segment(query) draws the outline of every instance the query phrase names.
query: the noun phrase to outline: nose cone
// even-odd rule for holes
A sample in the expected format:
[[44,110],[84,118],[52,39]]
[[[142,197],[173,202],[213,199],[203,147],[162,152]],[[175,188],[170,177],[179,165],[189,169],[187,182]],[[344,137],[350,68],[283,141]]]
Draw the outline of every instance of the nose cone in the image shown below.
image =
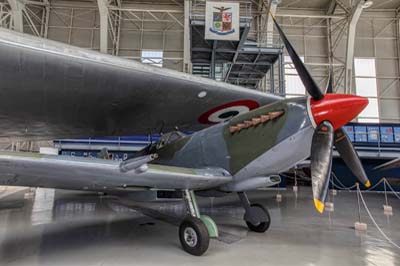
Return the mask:
[[357,116],[368,104],[368,99],[363,97],[353,95],[341,94],[326,94],[322,100],[316,101],[310,98],[310,104],[311,110],[314,120],[317,125],[324,121],[329,121],[333,126],[335,130],[341,127],[349,122]]

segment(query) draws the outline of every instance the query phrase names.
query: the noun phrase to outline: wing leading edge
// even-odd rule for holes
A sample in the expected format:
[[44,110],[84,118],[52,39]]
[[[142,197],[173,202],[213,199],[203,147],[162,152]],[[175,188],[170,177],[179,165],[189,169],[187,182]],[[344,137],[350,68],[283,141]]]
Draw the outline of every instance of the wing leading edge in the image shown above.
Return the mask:
[[246,89],[236,86],[165,69],[144,65],[134,61],[83,49],[52,41],[14,32],[4,29],[0,29],[0,102],[0,137],[12,137],[22,139],[46,139],[145,134],[163,129],[167,132],[178,126],[181,130],[198,130],[218,121],[222,108],[232,113],[232,107],[240,112],[277,101],[280,97]]
[[197,169],[156,165],[138,160],[136,157],[133,162],[128,161],[120,162],[111,160],[77,157],[44,155],[35,153],[17,152],[0,152],[0,185],[42,187],[64,189],[117,192],[128,192],[134,189],[187,189],[200,190],[215,187],[229,182],[233,179],[227,171],[218,168],[210,169]]

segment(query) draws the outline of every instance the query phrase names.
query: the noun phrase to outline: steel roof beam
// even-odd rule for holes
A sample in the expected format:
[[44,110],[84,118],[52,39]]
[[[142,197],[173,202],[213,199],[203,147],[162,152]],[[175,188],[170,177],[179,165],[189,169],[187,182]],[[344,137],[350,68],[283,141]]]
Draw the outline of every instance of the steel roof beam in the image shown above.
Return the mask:
[[277,17],[281,17],[306,18],[327,18],[342,19],[346,17],[346,15],[338,14],[333,15],[323,14],[310,14],[292,13],[280,13],[285,11],[283,10],[285,9],[279,9],[280,12],[275,15]]
[[192,69],[191,62],[191,46],[190,41],[191,43],[190,28],[190,9],[192,2],[191,0],[187,0],[185,1],[184,2],[184,68],[184,72],[189,73],[190,73]]
[[230,73],[233,67],[237,60],[239,54],[242,49],[242,48],[244,44],[247,39],[248,34],[250,30],[250,25],[249,25],[245,27],[240,40],[238,44],[233,58],[232,63],[229,68],[224,79],[225,83],[228,80]]
[[274,25],[271,15],[275,16],[276,15],[277,7],[280,2],[279,0],[270,0],[268,10],[267,25],[267,46],[272,46],[273,44],[273,37]]
[[329,3],[328,9],[327,10],[327,14],[329,15],[334,14],[337,5],[336,0],[331,0]]
[[[265,53],[274,55],[278,55],[280,52],[280,48],[260,48],[254,47],[256,48],[248,47],[243,47],[240,52],[242,54],[254,54],[256,55],[260,53]],[[225,48],[217,48],[215,51],[218,53],[230,53],[235,54],[237,50]],[[196,47],[191,49],[194,52],[212,52],[213,50],[214,49],[203,47]]]
[[362,12],[365,1],[363,0],[359,0],[352,10],[349,19],[347,37],[346,53],[345,74],[345,93],[351,93],[352,85],[353,73],[354,51],[355,39],[356,31],[356,27]]
[[108,1],[106,0],[97,0],[100,18],[100,52],[104,53],[108,53],[108,24],[109,16]]
[[12,17],[12,22],[13,20],[12,26],[13,30],[20,32],[22,32],[24,31],[23,26],[23,12],[25,8],[25,4],[22,1],[18,0],[8,0],[9,5],[10,5]]
[[[332,93],[335,86],[335,79],[334,75],[333,66],[332,66],[334,54],[333,55],[332,42],[332,20],[333,19],[330,18],[326,19],[327,29],[327,38],[328,58],[329,63],[328,76],[328,81],[326,89],[326,92],[331,93]],[[337,6],[337,4],[336,0],[331,0],[328,7],[327,14],[330,15],[334,14],[336,10]],[[328,88],[329,82],[331,82],[331,86],[329,87]]]

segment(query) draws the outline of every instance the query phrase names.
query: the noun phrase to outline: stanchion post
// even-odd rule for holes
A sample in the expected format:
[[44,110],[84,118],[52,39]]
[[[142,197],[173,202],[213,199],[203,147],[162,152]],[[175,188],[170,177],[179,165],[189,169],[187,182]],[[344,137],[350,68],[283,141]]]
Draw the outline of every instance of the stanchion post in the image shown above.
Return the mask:
[[332,170],[331,179],[331,187],[332,187],[331,191],[333,196],[336,196],[337,194],[337,189],[335,187],[334,179],[336,176]]
[[361,216],[360,201],[360,197],[359,192],[360,192],[359,188],[359,184],[357,181],[356,185],[357,195],[358,211],[358,222],[361,223]]
[[[325,203],[325,210],[331,212],[335,211],[334,210],[334,204],[332,200],[331,202],[331,196],[329,192],[328,194],[328,199]],[[332,181],[332,173],[329,178],[330,181]]]
[[385,205],[383,205],[384,213],[386,215],[393,215],[392,205],[391,207],[388,203],[387,193],[386,184],[387,181],[385,177],[383,179],[384,187],[385,203]]
[[386,180],[387,179],[383,178],[384,188],[385,202],[387,206],[388,204],[387,194],[386,185]]
[[279,190],[280,188],[280,183],[278,183],[278,191],[276,196],[276,200],[279,204],[282,200],[282,195]]
[[294,191],[297,197],[297,194],[296,193],[298,192],[297,177],[297,166],[295,166],[294,171],[294,180],[295,182],[293,188],[293,193]]
[[358,211],[358,222],[355,222],[355,230],[360,231],[366,231],[367,229],[367,224],[361,222],[361,212],[360,197],[361,191],[359,187],[359,183],[357,181],[356,185],[357,193]]

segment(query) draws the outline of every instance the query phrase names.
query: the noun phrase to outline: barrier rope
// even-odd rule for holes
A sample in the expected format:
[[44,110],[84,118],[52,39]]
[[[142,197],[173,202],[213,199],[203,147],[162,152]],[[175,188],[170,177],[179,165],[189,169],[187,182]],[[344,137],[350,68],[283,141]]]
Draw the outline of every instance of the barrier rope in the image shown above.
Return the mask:
[[333,182],[335,181],[331,180],[330,179],[330,183],[333,185],[333,189],[345,190],[348,191],[354,188],[355,187],[354,185],[350,187],[344,187],[339,185]]
[[399,193],[400,195],[400,193],[395,191],[392,187],[390,183],[388,182],[386,178],[383,178],[386,184],[390,189],[395,196],[399,199],[400,199]]
[[[342,183],[334,173],[333,171],[332,174],[332,175],[336,180],[339,184],[340,185],[335,184],[333,180],[331,180],[331,183],[336,187],[339,189],[348,190],[352,190],[350,189],[356,188],[357,185],[355,183],[353,186],[347,187]],[[381,184],[381,183],[386,181],[386,183],[388,183],[386,179],[384,178],[383,177],[380,181],[373,186],[369,188],[364,190],[365,191],[371,191],[373,190]],[[392,187],[391,190],[395,193],[396,193],[393,189]],[[399,199],[400,199],[400,196],[396,195]]]
[[335,180],[336,178],[337,183],[338,182],[340,186],[338,186],[338,185],[334,183],[333,179],[331,179],[331,183],[335,186],[340,189],[346,190],[350,190],[356,187],[356,184],[352,185],[354,186],[347,187],[338,179],[334,172],[332,172],[332,175]]
[[365,191],[369,191],[374,190],[377,186],[378,188],[378,184],[379,186],[383,181],[384,183],[384,179],[383,177],[380,181],[373,186],[365,190]]
[[360,189],[358,184],[356,184],[357,190],[357,192],[361,200],[368,215],[372,221],[375,226],[384,238],[390,243],[397,248],[400,249],[400,246],[398,245],[389,238],[378,225],[374,218],[373,217],[368,207],[367,206],[365,201],[363,197]]

